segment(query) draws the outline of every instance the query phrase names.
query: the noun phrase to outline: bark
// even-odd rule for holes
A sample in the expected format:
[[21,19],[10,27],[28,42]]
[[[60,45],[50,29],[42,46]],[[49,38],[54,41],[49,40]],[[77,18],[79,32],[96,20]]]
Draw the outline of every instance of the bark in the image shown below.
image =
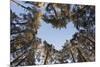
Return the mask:
[[71,49],[70,48],[71,57],[72,55],[73,62],[75,62],[75,58],[74,57]]
[[82,54],[82,53],[79,48],[77,48],[78,54],[78,62],[86,62],[87,61],[83,55]]
[[48,58],[49,54],[49,51],[47,49],[46,57],[44,61],[44,65],[48,64],[47,63]]

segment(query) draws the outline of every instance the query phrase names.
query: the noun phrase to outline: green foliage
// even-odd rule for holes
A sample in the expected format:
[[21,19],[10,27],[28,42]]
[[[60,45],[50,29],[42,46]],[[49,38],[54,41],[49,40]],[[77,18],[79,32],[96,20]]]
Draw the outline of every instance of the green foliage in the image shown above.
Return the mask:
[[[72,4],[72,5],[67,4],[51,3],[32,2],[28,1],[23,2],[24,4],[24,5],[17,2],[13,0],[10,0],[14,3],[20,7],[25,9],[26,10],[25,13],[21,13],[20,16],[15,13],[11,8],[10,11],[10,15],[11,35],[11,41],[10,39],[11,45],[10,43],[11,49],[11,55],[15,59],[11,60],[11,66],[26,65],[36,65],[36,59],[39,62],[43,60],[43,63],[40,64],[52,64],[76,62],[84,62],[95,61],[95,6],[89,5],[76,5]],[[42,43],[40,37],[39,39],[36,35],[38,32],[39,27],[40,29],[40,24],[41,24],[40,20],[44,20],[47,24],[51,24],[53,27],[54,28],[61,29],[66,27],[68,23],[73,22],[73,23],[75,27],[78,31],[78,32],[74,34],[72,39],[68,41],[66,40],[65,44],[64,45],[62,50],[56,50],[52,44],[50,44],[46,41],[43,42],[43,46],[41,46]],[[42,7],[46,6],[45,11],[45,13],[42,13],[42,11],[38,9],[44,8]],[[26,6],[26,4],[32,5],[30,6]],[[38,53],[38,57],[36,57],[36,54]],[[40,5],[43,4],[42,6]],[[40,58],[42,57],[43,59]],[[40,50],[38,49],[42,49]],[[39,52],[37,51],[41,51]]]

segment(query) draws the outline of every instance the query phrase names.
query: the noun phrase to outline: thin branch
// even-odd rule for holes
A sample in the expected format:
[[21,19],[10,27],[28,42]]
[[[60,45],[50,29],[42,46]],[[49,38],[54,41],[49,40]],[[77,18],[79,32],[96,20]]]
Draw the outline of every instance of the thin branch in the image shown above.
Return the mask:
[[86,36],[81,34],[81,36],[87,39],[94,44],[95,44],[95,40],[93,38],[89,37]]
[[10,0],[13,2],[25,9],[31,11],[33,11],[27,7],[26,7],[19,3],[14,0]]

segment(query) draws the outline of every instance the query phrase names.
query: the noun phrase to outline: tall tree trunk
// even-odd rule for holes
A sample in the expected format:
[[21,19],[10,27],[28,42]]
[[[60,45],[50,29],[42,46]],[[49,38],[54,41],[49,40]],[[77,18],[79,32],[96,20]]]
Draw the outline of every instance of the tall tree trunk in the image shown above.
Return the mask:
[[78,62],[86,62],[87,61],[83,55],[82,54],[82,53],[79,48],[77,48],[78,54]]
[[46,57],[44,61],[44,65],[48,64],[47,63],[48,58],[49,54],[49,51],[47,49],[46,56]]
[[75,62],[75,58],[74,57],[71,49],[70,48],[71,57],[72,55],[73,62]]

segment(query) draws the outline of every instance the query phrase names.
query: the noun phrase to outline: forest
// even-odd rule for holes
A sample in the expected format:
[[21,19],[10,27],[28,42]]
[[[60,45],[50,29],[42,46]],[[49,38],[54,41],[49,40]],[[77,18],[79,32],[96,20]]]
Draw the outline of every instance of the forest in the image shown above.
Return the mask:
[[[21,1],[11,0],[10,2],[10,65],[13,67],[18,66],[22,66],[39,65],[58,64],[76,63],[83,62],[95,62],[95,6],[93,5],[89,5],[71,4],[53,3],[41,2],[25,1]],[[54,45],[50,43],[46,40],[43,41],[42,38],[37,37],[38,31],[41,26],[42,22],[40,21],[44,21],[47,24],[51,24],[52,26],[52,28],[61,30],[61,29],[65,28],[65,29],[67,28],[67,24],[71,22],[73,23],[75,28],[78,30],[72,37],[72,39],[68,40],[66,39],[61,50],[57,50]],[[21,13],[22,12],[16,13],[12,8],[11,7],[11,6],[16,5],[19,7],[25,11]],[[48,35],[49,37],[49,32]],[[17,12],[17,9],[16,10]]]

